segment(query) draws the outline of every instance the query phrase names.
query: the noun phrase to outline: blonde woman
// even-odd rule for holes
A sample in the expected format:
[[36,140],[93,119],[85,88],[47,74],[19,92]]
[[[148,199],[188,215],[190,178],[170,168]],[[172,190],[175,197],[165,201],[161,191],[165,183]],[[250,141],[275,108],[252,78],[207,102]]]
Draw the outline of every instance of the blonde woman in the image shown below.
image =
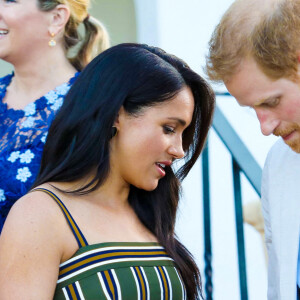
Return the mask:
[[[48,129],[67,92],[75,80],[78,74],[88,63],[97,54],[108,47],[108,36],[105,30],[99,22],[88,14],[89,0],[0,0],[0,58],[14,66],[14,72],[0,79],[0,232],[10,208],[16,200],[26,193],[34,181],[38,171],[41,157]],[[85,30],[82,38],[78,32],[78,28],[82,24]]]

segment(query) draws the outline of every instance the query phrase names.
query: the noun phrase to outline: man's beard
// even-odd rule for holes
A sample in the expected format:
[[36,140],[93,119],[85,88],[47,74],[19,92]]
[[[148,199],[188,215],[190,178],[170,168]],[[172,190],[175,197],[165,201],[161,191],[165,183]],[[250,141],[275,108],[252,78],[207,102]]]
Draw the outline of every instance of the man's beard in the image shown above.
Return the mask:
[[290,140],[284,141],[292,150],[298,153],[300,153],[300,127],[298,124],[294,123],[293,123],[287,127],[282,129],[278,128],[275,129],[273,133],[275,136],[279,136],[283,137],[295,131],[296,136],[290,139]]

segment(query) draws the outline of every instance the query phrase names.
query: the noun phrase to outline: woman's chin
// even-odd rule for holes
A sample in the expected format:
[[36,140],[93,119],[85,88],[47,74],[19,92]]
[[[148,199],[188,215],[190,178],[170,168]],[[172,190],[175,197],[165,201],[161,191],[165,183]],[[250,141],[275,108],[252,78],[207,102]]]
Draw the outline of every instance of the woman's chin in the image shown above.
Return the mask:
[[155,181],[154,181],[150,183],[149,182],[145,184],[142,184],[138,186],[136,186],[137,188],[150,192],[156,189],[158,185],[158,180],[157,180]]

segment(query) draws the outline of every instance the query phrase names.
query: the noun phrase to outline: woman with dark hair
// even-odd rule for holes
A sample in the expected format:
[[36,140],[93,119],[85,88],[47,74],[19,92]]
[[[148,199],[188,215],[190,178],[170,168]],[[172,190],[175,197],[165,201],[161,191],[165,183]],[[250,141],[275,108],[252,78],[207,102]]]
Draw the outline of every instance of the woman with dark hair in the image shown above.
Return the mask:
[[[199,271],[189,252],[176,238],[174,230],[180,191],[180,181],[185,178],[199,156],[210,126],[214,105],[214,96],[207,83],[181,60],[157,48],[135,44],[121,44],[103,52],[86,67],[72,87],[62,107],[50,128],[44,151],[40,172],[31,192],[20,199],[13,207],[6,221],[0,241],[0,299],[9,299],[197,299],[201,296],[201,283]],[[176,173],[172,162],[182,157],[185,161]]]

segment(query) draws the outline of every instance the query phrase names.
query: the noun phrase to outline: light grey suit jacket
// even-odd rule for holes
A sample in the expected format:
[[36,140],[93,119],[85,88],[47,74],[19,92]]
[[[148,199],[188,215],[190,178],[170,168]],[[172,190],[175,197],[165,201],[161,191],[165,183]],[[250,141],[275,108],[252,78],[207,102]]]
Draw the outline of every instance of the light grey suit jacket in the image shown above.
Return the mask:
[[300,230],[300,155],[293,151],[280,139],[272,148],[268,155],[263,172],[262,183],[262,201],[263,213],[265,221],[265,233],[269,259],[268,264],[268,300],[296,300],[296,283]]

